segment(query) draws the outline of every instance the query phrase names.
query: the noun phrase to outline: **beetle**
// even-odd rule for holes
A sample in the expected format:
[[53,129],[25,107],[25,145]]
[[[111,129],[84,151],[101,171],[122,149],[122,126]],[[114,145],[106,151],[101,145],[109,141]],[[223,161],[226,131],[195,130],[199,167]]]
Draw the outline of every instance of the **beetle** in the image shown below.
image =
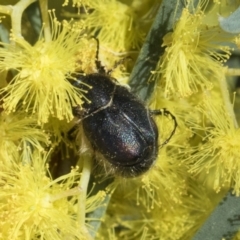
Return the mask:
[[[95,63],[99,72],[77,77],[77,81],[72,84],[76,87],[86,91],[85,97],[91,101],[85,101],[81,108],[78,106],[72,108],[73,114],[82,124],[84,132],[92,147],[103,156],[104,160],[108,161],[115,174],[125,177],[136,177],[148,171],[154,163],[158,154],[158,129],[152,115],[170,115],[174,122],[174,128],[171,134],[162,146],[168,142],[174,134],[177,127],[177,122],[175,118],[167,109],[151,111],[134,95],[124,86],[118,84],[117,80],[110,76],[111,71],[106,72],[98,59],[99,47],[99,42],[97,38],[97,47]],[[90,90],[88,86],[92,87]]]

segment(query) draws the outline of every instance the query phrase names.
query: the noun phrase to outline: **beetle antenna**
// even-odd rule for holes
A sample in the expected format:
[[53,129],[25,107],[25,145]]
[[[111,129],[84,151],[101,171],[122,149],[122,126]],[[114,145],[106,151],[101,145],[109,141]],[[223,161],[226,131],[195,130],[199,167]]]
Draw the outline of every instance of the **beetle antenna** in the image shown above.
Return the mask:
[[175,133],[176,129],[178,125],[176,119],[176,117],[169,111],[165,108],[161,109],[155,110],[150,110],[150,114],[153,115],[159,115],[170,116],[174,123],[174,127],[170,135],[160,146],[161,147],[168,143],[172,137]]
[[102,65],[100,60],[99,59],[99,47],[100,49],[99,39],[93,36],[92,35],[93,40],[94,38],[97,44],[97,48],[96,52],[95,61],[96,67],[98,71],[98,73],[106,74],[107,75],[111,75],[112,72],[120,65],[127,60],[131,60],[133,59],[129,56],[127,56],[121,59],[114,64],[113,68],[109,70],[106,73],[105,67]]
[[99,59],[99,48],[100,44],[99,43],[99,39],[93,36],[91,37],[94,39],[95,39],[97,46],[96,54],[95,59],[95,64],[98,71],[98,73],[106,74],[106,72],[104,66],[102,65],[100,60]]

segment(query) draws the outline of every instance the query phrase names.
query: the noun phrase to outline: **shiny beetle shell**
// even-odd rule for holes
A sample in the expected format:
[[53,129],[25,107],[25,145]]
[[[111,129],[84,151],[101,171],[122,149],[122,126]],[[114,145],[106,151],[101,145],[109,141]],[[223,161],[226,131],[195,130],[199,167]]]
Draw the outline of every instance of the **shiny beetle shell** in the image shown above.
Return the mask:
[[[135,177],[147,171],[152,166],[156,159],[158,152],[158,129],[149,111],[140,100],[135,97],[126,87],[116,84],[116,80],[107,75],[97,73],[81,76],[73,85],[87,91],[86,97],[91,101],[83,104],[84,111],[78,107],[73,107],[73,115],[82,120],[83,128],[86,136],[95,150],[101,153],[106,160],[110,163],[116,174],[126,177]],[[90,90],[85,84],[92,87]]]

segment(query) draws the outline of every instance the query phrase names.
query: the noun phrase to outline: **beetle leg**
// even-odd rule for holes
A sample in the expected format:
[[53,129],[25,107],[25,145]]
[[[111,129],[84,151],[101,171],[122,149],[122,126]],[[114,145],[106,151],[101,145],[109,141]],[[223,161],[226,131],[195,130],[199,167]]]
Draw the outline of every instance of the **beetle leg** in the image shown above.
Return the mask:
[[78,117],[79,120],[81,120],[86,116],[88,115],[88,111],[87,113],[86,109],[81,108],[78,104],[77,106],[72,107],[73,115]]
[[78,129],[79,131],[79,125],[81,121],[82,120],[78,121],[77,122],[67,133],[67,136],[69,140],[73,140],[74,138],[75,135],[76,137],[76,133],[75,133]]
[[172,113],[165,108],[161,109],[155,110],[150,110],[150,115],[159,115],[170,116],[174,123],[174,127],[170,135],[160,146],[161,147],[168,143],[169,141],[175,133],[176,129],[178,125],[175,117]]
[[73,140],[74,139],[73,134],[79,127],[80,126],[76,125],[72,127],[67,133],[67,137],[69,140]]

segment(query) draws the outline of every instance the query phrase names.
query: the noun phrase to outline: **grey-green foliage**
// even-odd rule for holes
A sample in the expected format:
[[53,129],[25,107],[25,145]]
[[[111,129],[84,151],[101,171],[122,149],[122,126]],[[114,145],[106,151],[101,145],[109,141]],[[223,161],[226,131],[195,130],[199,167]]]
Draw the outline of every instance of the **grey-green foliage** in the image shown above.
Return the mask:
[[226,32],[236,34],[236,33],[240,33],[240,7],[235,11],[232,14],[226,18],[219,16],[219,23],[221,28]]

